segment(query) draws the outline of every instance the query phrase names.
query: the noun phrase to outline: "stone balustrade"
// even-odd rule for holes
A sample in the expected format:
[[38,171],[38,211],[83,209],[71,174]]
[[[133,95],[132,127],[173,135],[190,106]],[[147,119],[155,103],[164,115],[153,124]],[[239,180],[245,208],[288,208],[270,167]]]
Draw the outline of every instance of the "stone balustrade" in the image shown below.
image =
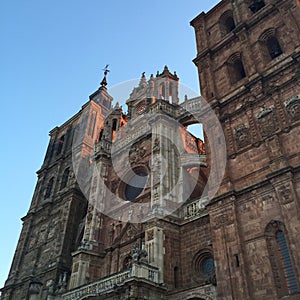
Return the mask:
[[142,263],[138,264],[137,263],[133,263],[131,271],[131,276],[133,277],[142,278],[146,279],[155,283],[158,283],[158,269],[155,267],[151,266],[147,264]]
[[150,107],[150,112],[151,114],[164,112],[170,115],[175,116],[176,114],[176,109],[173,105],[166,101],[159,99]]
[[142,263],[136,263],[134,262],[130,270],[126,270],[98,280],[90,283],[83,286],[70,291],[66,293],[62,296],[62,300],[79,300],[85,298],[89,296],[96,296],[101,295],[101,293],[112,291],[113,289],[134,278],[142,278],[150,281],[154,283],[158,283],[158,268]]
[[199,112],[201,109],[201,97],[195,97],[197,98],[188,99],[183,102],[179,105],[181,106],[180,112],[181,114],[186,112],[186,111],[191,113],[195,112]]

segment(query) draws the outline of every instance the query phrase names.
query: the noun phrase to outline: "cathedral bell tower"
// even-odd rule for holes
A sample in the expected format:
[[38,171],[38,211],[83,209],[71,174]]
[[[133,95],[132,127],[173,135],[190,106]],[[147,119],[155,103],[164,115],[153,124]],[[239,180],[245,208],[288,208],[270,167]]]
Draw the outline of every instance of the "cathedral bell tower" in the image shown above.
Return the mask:
[[[225,144],[217,146],[227,148],[227,169],[222,183],[217,194],[208,206],[213,238],[213,249],[216,249],[215,256],[219,299],[278,299],[300,293],[300,263],[299,248],[300,216],[299,173],[300,125],[299,121],[300,93],[299,63],[300,51],[300,9],[294,0],[279,1],[273,0],[258,0],[236,1],[223,0],[208,12],[199,14],[191,23],[195,30],[197,49],[197,54],[194,62],[198,69],[202,95],[215,111],[225,135]],[[213,149],[207,147],[207,157],[209,162]],[[285,274],[285,278],[279,274]]]

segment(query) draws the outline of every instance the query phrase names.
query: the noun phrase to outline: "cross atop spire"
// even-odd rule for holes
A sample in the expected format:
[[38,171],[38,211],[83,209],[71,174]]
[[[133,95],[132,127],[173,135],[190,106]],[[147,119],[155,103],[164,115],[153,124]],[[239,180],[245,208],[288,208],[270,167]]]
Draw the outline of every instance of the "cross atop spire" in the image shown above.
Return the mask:
[[100,84],[102,87],[106,87],[107,83],[106,75],[107,77],[107,74],[111,71],[108,69],[109,65],[110,64],[107,64],[104,69],[102,69],[104,72],[104,76]]

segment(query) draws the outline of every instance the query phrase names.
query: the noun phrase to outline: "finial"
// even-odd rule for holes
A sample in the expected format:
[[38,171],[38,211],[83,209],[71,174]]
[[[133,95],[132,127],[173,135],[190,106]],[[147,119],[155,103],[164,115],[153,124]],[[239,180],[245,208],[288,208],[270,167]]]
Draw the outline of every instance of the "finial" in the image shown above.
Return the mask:
[[143,72],[140,80],[139,87],[143,88],[147,86],[147,82],[145,74],[145,72]]
[[163,71],[163,74],[167,74],[166,75],[170,74],[169,70],[166,64]]
[[104,75],[103,79],[100,84],[102,85],[100,86],[106,87],[107,83],[106,77],[107,75],[110,71],[108,68],[109,66],[109,64],[107,64],[104,69],[101,69],[104,71]]

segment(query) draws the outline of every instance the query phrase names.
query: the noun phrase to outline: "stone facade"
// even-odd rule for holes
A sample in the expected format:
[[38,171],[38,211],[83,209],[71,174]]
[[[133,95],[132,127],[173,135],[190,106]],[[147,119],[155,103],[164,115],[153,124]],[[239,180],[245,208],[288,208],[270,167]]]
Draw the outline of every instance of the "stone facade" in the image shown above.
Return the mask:
[[[202,94],[216,111],[222,124],[227,146],[227,170],[217,196],[206,206],[209,212],[218,287],[218,299],[277,299],[299,293],[299,280],[300,264],[298,252],[299,246],[299,185],[299,151],[300,147],[299,126],[296,115],[300,90],[299,79],[299,59],[300,42],[299,38],[300,10],[295,1],[287,1],[265,0],[266,1],[222,1],[207,14],[201,13],[191,23],[195,30],[197,45],[197,56],[194,61],[198,68]],[[295,283],[290,279],[282,258],[283,249],[278,246],[278,238],[275,233],[283,232],[290,257],[289,268],[293,269]],[[268,227],[278,221],[282,227],[273,230],[272,245],[269,240]],[[211,154],[207,151],[208,160]]]
[[[300,283],[299,233],[300,229],[300,132],[299,119],[300,95],[299,68],[300,46],[300,9],[293,0],[257,0],[237,1],[224,0],[207,13],[202,13],[191,22],[196,34],[197,55],[194,61],[198,69],[202,94],[212,109],[223,130],[219,130],[203,99],[186,99],[179,106],[178,87],[179,78],[167,68],[147,80],[144,73],[127,101],[128,113],[117,104],[112,108],[112,98],[107,91],[106,72],[100,87],[78,113],[65,123],[50,132],[50,141],[44,162],[38,174],[38,180],[30,208],[23,220],[23,227],[8,278],[2,292],[3,300],[164,299],[174,300],[251,299],[256,300],[299,299]],[[188,133],[188,125],[203,121],[204,141]],[[222,162],[218,148],[226,149],[225,166]],[[219,177],[221,183],[215,188],[214,183]]]

